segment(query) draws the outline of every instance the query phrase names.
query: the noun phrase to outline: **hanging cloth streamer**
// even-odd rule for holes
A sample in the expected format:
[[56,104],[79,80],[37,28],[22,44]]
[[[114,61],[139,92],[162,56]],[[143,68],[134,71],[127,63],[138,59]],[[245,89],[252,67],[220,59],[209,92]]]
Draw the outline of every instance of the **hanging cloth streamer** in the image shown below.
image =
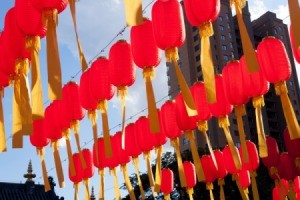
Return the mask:
[[170,194],[164,194],[164,199],[166,200],[170,200],[171,198],[170,199]]
[[83,182],[85,186],[85,199],[88,200],[90,199],[89,184],[89,179],[84,179]]
[[238,157],[237,151],[236,151],[234,143],[232,137],[230,133],[229,127],[230,125],[229,121],[228,116],[224,116],[226,117],[222,117],[218,118],[219,122],[219,128],[220,126],[223,130],[225,134],[226,139],[232,155],[236,169],[240,170],[242,167],[242,165],[239,158]]
[[42,86],[40,68],[39,59],[38,54],[40,50],[40,37],[38,36],[30,36],[26,38],[26,43],[25,45],[27,50],[30,52],[31,56],[31,63],[32,89],[31,96],[32,94],[32,120],[36,120],[44,118],[43,96],[42,91]]
[[7,148],[6,141],[5,129],[4,120],[3,108],[2,101],[4,90],[3,88],[0,88],[0,153],[5,152],[6,152]]
[[104,179],[105,173],[104,168],[100,168],[102,169],[99,169],[98,174],[99,172],[100,177],[99,192],[99,200],[104,200]]
[[258,138],[259,154],[260,157],[263,158],[268,156],[268,152],[267,147],[265,135],[263,123],[262,116],[261,108],[265,105],[264,98],[263,96],[259,96],[252,99],[254,108],[255,108],[256,122]]
[[95,148],[96,159],[97,158],[94,162],[96,163],[94,164],[98,164],[98,160],[99,156],[98,151],[98,141],[97,143],[98,137],[97,122],[96,123],[97,117],[97,110],[89,110],[88,113],[88,119],[90,119],[92,123],[93,136]]
[[206,183],[206,189],[209,190],[210,196],[210,200],[214,200],[213,191],[213,184],[212,183],[208,183],[207,185]]
[[76,13],[76,9],[75,0],[69,0],[69,4],[72,18],[75,32],[77,44],[79,53],[79,57],[82,69],[82,72],[86,70],[88,67],[83,51],[80,43],[78,34],[77,29]]
[[58,14],[57,9],[47,9],[43,11],[43,24],[46,25],[47,29],[46,39],[47,47],[47,59],[48,81],[48,98],[51,100],[61,99],[62,97],[62,85],[61,68],[59,52],[57,39],[56,28],[58,24]]
[[62,188],[64,187],[64,177],[62,167],[59,151],[58,152],[59,148],[59,142],[57,141],[53,141],[52,144],[52,146],[54,158],[56,171],[59,183],[59,187]]
[[155,180],[155,184],[154,191],[158,193],[160,192],[161,182],[161,164],[163,148],[162,146],[158,146],[160,147],[156,147],[156,151],[157,155],[156,163]]
[[139,25],[143,23],[142,5],[142,0],[124,0],[125,7],[126,21],[127,26],[134,26]]
[[203,169],[202,164],[201,164],[195,140],[194,132],[191,130],[185,132],[185,138],[189,141],[192,153],[192,155],[194,163],[196,170],[197,177],[199,182],[203,181],[207,180],[206,179]]
[[196,108],[194,101],[188,86],[182,73],[178,65],[177,59],[178,60],[179,59],[178,55],[178,51],[177,48],[173,47],[165,50],[166,58],[167,62],[173,62],[173,63],[178,81],[183,97],[188,115],[190,116],[194,116],[198,114]]
[[214,67],[211,52],[210,39],[208,38],[214,34],[214,31],[211,22],[207,22],[199,26],[199,35],[201,38],[201,59],[200,63],[202,67],[202,70],[205,87],[206,94],[207,100],[210,103],[215,103],[216,101],[216,91],[215,82]]
[[125,183],[126,186],[129,193],[130,199],[132,200],[136,200],[133,188],[132,187],[128,174],[128,171],[126,163],[125,165],[121,165],[121,171],[122,171]]
[[185,187],[187,186],[186,179],[184,172],[183,166],[182,159],[180,152],[181,152],[179,146],[180,142],[179,144],[179,138],[174,138],[172,139],[171,140],[171,144],[175,149],[177,160],[178,168],[180,183],[181,183],[181,187]]
[[139,163],[139,159],[140,158],[136,157],[131,159],[133,159],[133,162],[135,170],[137,176],[138,184],[139,186],[142,199],[142,200],[146,199],[145,194],[143,187],[142,182],[140,178],[139,168],[138,167]]
[[234,182],[235,180],[238,187],[240,194],[243,200],[249,200],[248,194],[246,189],[245,191],[240,184],[238,178],[237,174],[233,174],[232,177],[232,179]]
[[66,142],[67,152],[69,165],[70,169],[70,173],[72,177],[77,175],[76,174],[76,173],[74,165],[74,161],[73,159],[71,146],[70,139],[70,131],[69,129],[65,129],[64,131],[63,129],[63,134],[65,138]]
[[194,192],[193,188],[187,188],[187,192],[189,196],[189,199],[192,200],[193,200],[193,196]]
[[47,172],[46,166],[44,158],[45,152],[44,153],[44,148],[37,148],[38,155],[39,155],[42,168],[42,173],[43,177],[44,185],[45,192],[47,192],[51,190],[51,187],[50,186],[48,177]]
[[275,83],[275,88],[276,94],[280,96],[281,101],[283,110],[287,125],[289,131],[290,137],[292,140],[295,139],[300,138],[300,127],[297,120],[296,116],[289,98],[288,95],[288,90],[285,81],[282,81]]
[[20,96],[19,92],[20,90],[20,82],[19,80],[15,80],[14,83],[14,87],[12,103],[12,113],[13,111],[12,120],[12,148],[21,148],[23,147],[22,120],[22,116],[19,108]]
[[[279,193],[280,191],[281,195],[280,193],[281,197],[283,196],[282,191],[280,190],[284,189],[284,193],[287,194],[288,192],[288,188],[286,188],[281,179],[278,172],[278,168],[276,167],[271,167],[270,170],[270,174],[272,177],[274,174],[277,178],[277,180],[275,180],[276,185],[280,186]],[[285,198],[280,198],[284,200],[285,200]]]
[[122,120],[121,126],[122,134],[122,149],[125,149],[125,134],[124,130],[125,124],[126,113],[126,109],[125,104],[126,104],[126,100],[125,98],[127,97],[128,93],[128,87],[126,86],[118,86],[117,89],[117,97],[121,100],[121,104]]
[[251,181],[252,190],[253,198],[254,200],[258,200],[260,199],[259,196],[257,185],[256,178],[257,174],[256,171],[250,171]]
[[74,200],[79,200],[78,195],[79,187],[79,183],[74,183],[74,187],[73,185],[74,189]]
[[246,63],[248,67],[248,71],[251,73],[255,72],[259,70],[259,65],[257,59],[256,54],[251,41],[246,27],[244,22],[242,13],[242,9],[246,4],[246,0],[230,0],[230,5],[234,4],[235,6],[236,13],[241,37],[243,51],[245,56]]
[[225,196],[224,189],[225,182],[223,178],[222,179],[218,179],[218,184],[220,187],[220,200],[225,200]]
[[155,77],[155,72],[153,67],[148,67],[143,69],[143,76],[145,80],[146,88],[147,99],[148,107],[149,119],[150,125],[150,129],[151,133],[159,133],[160,131],[158,113],[157,111],[155,97],[151,80]]
[[117,200],[121,200],[120,192],[119,188],[119,184],[118,181],[116,168],[112,168],[114,169],[110,169],[110,173],[113,175],[114,179],[114,183],[115,199]]
[[243,105],[236,105],[238,106],[234,106],[235,112],[235,113],[237,120],[239,134],[240,140],[242,151],[242,157],[243,162],[248,163],[249,161],[248,151],[246,143],[246,137],[244,129],[243,119],[242,117],[246,115],[246,113],[245,106]]
[[300,9],[298,0],[288,0],[289,9],[291,24],[294,38],[295,42],[296,49],[298,50],[300,47],[300,26],[299,22],[300,16]]
[[[98,104],[98,108],[101,112],[102,124],[102,128],[104,143],[105,153],[105,157],[107,158],[111,158],[113,155],[112,151],[111,140],[109,130],[108,117],[107,113],[107,109],[108,105],[107,104],[107,100],[103,100],[105,101],[100,101]],[[93,130],[94,132],[94,127]],[[123,138],[123,135],[122,136]]]
[[293,180],[292,180],[288,181],[289,188],[288,195],[288,196],[290,200],[296,200],[297,198],[296,197],[296,193],[294,189],[294,184]]
[[153,192],[153,196],[156,197],[157,195],[157,194],[154,190],[155,183],[152,171],[151,162],[150,163],[151,156],[151,152],[149,151],[147,152],[142,153],[144,154],[144,158],[146,161],[148,176],[150,185]]

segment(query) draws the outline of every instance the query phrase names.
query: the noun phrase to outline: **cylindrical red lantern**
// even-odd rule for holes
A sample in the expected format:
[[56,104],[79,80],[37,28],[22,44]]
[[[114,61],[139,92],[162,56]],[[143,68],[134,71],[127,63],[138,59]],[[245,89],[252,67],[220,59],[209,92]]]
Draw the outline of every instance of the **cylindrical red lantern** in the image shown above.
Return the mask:
[[79,184],[83,179],[82,169],[81,164],[80,157],[78,153],[76,153],[72,155],[72,160],[74,160],[75,170],[75,175],[73,175],[71,174],[70,165],[69,168],[69,178],[74,184],[74,197],[76,200],[80,199],[78,197]]
[[215,150],[214,153],[216,159],[217,165],[218,166],[217,169],[216,177],[218,178],[218,184],[220,187],[220,200],[224,200],[225,198],[224,189],[223,187],[225,184],[224,178],[226,177],[228,173],[226,168],[224,159],[223,152],[219,150]]
[[174,187],[174,178],[173,171],[167,168],[161,171],[162,181],[161,190],[164,194],[164,198],[165,200],[169,200],[171,199],[170,197],[170,193],[173,191]]
[[267,136],[266,139],[267,146],[268,152],[268,157],[263,158],[262,161],[265,166],[269,168],[275,167],[276,168],[277,168],[280,162],[280,156],[278,146],[276,141],[273,137]]
[[193,187],[196,185],[197,181],[195,169],[195,167],[193,163],[187,161],[183,163],[183,166],[186,179],[187,185],[187,192],[189,195],[191,200],[192,198],[193,200],[193,194],[194,192]]
[[238,174],[238,179],[239,183],[241,186],[243,190],[249,189],[247,188],[249,187],[251,182],[250,179],[250,175],[249,171],[243,168]]
[[206,183],[206,189],[209,190],[210,194],[210,199],[212,200],[214,199],[212,189],[213,191],[213,184],[212,184],[217,177],[216,175],[217,173],[217,169],[213,161],[211,156],[209,155],[205,155],[201,157],[201,162],[203,167],[204,175],[205,173],[205,178],[204,182]]
[[291,139],[300,138],[300,127],[288,95],[288,90],[286,84],[291,75],[291,66],[284,44],[280,40],[273,37],[267,37],[258,45],[257,49],[262,65],[262,69],[267,80],[275,85],[276,94],[280,96],[281,101],[287,125],[290,135]]
[[82,166],[80,166],[82,171],[82,177],[84,182],[85,188],[85,197],[89,199],[90,199],[89,186],[89,179],[93,176],[94,172],[93,156],[91,151],[88,149],[83,149],[82,152],[84,158],[87,166],[86,167],[85,169],[82,169]]
[[197,114],[196,107],[189,89],[187,84],[179,67],[177,62],[178,58],[178,52],[177,48],[181,47],[184,43],[185,39],[185,27],[182,8],[180,4],[177,0],[160,0],[155,2],[152,8],[153,33],[157,46],[161,49],[165,51],[167,62],[173,62],[175,70],[179,85],[183,95],[187,111],[189,116],[193,116]]
[[285,129],[283,133],[284,137],[284,138],[286,149],[289,155],[295,159],[295,163],[297,168],[298,168],[298,172],[300,169],[300,140],[299,138],[292,140],[290,139],[290,135],[288,129]]
[[145,80],[147,98],[149,118],[150,122],[150,126],[151,132],[155,133],[160,131],[158,126],[159,122],[156,108],[156,104],[151,79],[155,78],[155,68],[159,65],[161,58],[161,53],[155,42],[153,31],[152,21],[148,19],[144,18],[143,20],[143,24],[136,26],[132,27],[130,34],[132,49],[132,53],[134,62],[139,68],[143,69],[143,76]]

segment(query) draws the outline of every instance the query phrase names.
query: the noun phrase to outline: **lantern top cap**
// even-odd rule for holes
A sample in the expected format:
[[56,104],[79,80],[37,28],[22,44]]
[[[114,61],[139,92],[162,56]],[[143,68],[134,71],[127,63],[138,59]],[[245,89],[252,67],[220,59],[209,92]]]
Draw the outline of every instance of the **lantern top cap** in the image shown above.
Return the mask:
[[234,63],[238,63],[240,61],[238,60],[237,60],[233,58],[231,59],[227,62],[227,64]]
[[148,117],[145,116],[140,116],[139,119],[146,118]]
[[143,17],[143,20],[151,20],[147,17]]
[[70,81],[66,84],[64,85],[73,84],[78,84],[74,81]]
[[97,60],[102,59],[107,59],[107,57],[105,56],[99,56],[97,59]]
[[266,36],[261,40],[264,41],[266,39],[275,39],[275,37],[273,36]]
[[130,123],[129,123],[125,126],[134,125],[134,123],[132,122]]
[[203,84],[205,82],[197,80],[196,83],[195,81],[193,85],[195,85],[199,83]]
[[118,40],[118,42],[123,42],[127,43],[127,40],[123,39],[119,39],[121,40]]
[[168,100],[164,103],[170,103],[168,102],[175,103],[175,100],[173,99],[169,99],[171,100]]

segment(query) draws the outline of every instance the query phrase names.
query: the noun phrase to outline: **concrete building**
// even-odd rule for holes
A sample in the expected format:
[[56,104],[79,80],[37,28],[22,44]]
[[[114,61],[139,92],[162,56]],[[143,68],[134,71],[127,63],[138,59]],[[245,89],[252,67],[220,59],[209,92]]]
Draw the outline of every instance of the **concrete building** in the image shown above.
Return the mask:
[[[216,74],[220,74],[223,68],[231,57],[239,59],[243,53],[241,41],[236,16],[232,16],[229,0],[221,0],[221,9],[220,14],[217,20],[213,22],[214,36],[210,38],[211,43],[212,55]],[[243,16],[245,24],[248,30],[249,35],[253,43],[256,47],[263,38],[268,35],[272,35],[282,40],[285,45],[291,61],[293,75],[288,83],[289,95],[297,116],[298,121],[300,121],[300,98],[299,85],[295,69],[295,65],[292,54],[287,26],[281,20],[276,17],[276,14],[269,12],[266,13],[256,20],[251,22],[248,4],[243,10]],[[200,57],[201,45],[197,27],[191,26],[185,15],[186,42],[179,50],[179,65],[189,86],[193,84],[198,80],[202,81],[203,79],[200,63]],[[265,97],[266,106],[263,109],[263,119],[266,133],[278,139],[280,148],[283,148],[283,144],[282,133],[286,125],[279,97],[275,93],[272,85],[269,92]],[[209,129],[208,133],[214,148],[219,148],[224,147],[227,143],[223,131],[218,126],[217,120],[214,118],[209,121]],[[247,111],[247,115],[244,119],[245,131],[247,138],[253,141],[257,141],[255,118],[254,110],[251,102],[246,105]],[[167,63],[167,69],[169,92],[170,98],[175,98],[179,91],[179,87],[175,72],[171,63]],[[237,126],[237,121],[233,112],[230,116],[230,129],[233,139],[238,146],[239,144],[239,136]],[[200,134],[196,134],[198,146],[205,147],[204,140]],[[189,147],[188,142],[182,138],[181,143],[182,151]]]

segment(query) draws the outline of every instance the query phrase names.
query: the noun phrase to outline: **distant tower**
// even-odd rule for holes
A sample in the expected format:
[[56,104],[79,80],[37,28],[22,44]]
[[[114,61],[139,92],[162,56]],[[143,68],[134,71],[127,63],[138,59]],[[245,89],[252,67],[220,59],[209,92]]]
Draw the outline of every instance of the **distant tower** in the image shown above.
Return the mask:
[[26,181],[26,183],[31,182],[35,182],[33,180],[36,176],[37,175],[33,173],[31,160],[30,160],[28,165],[27,174],[24,174],[24,178],[28,179]]
[[92,187],[91,193],[90,200],[96,200],[96,198],[94,194],[94,187]]

